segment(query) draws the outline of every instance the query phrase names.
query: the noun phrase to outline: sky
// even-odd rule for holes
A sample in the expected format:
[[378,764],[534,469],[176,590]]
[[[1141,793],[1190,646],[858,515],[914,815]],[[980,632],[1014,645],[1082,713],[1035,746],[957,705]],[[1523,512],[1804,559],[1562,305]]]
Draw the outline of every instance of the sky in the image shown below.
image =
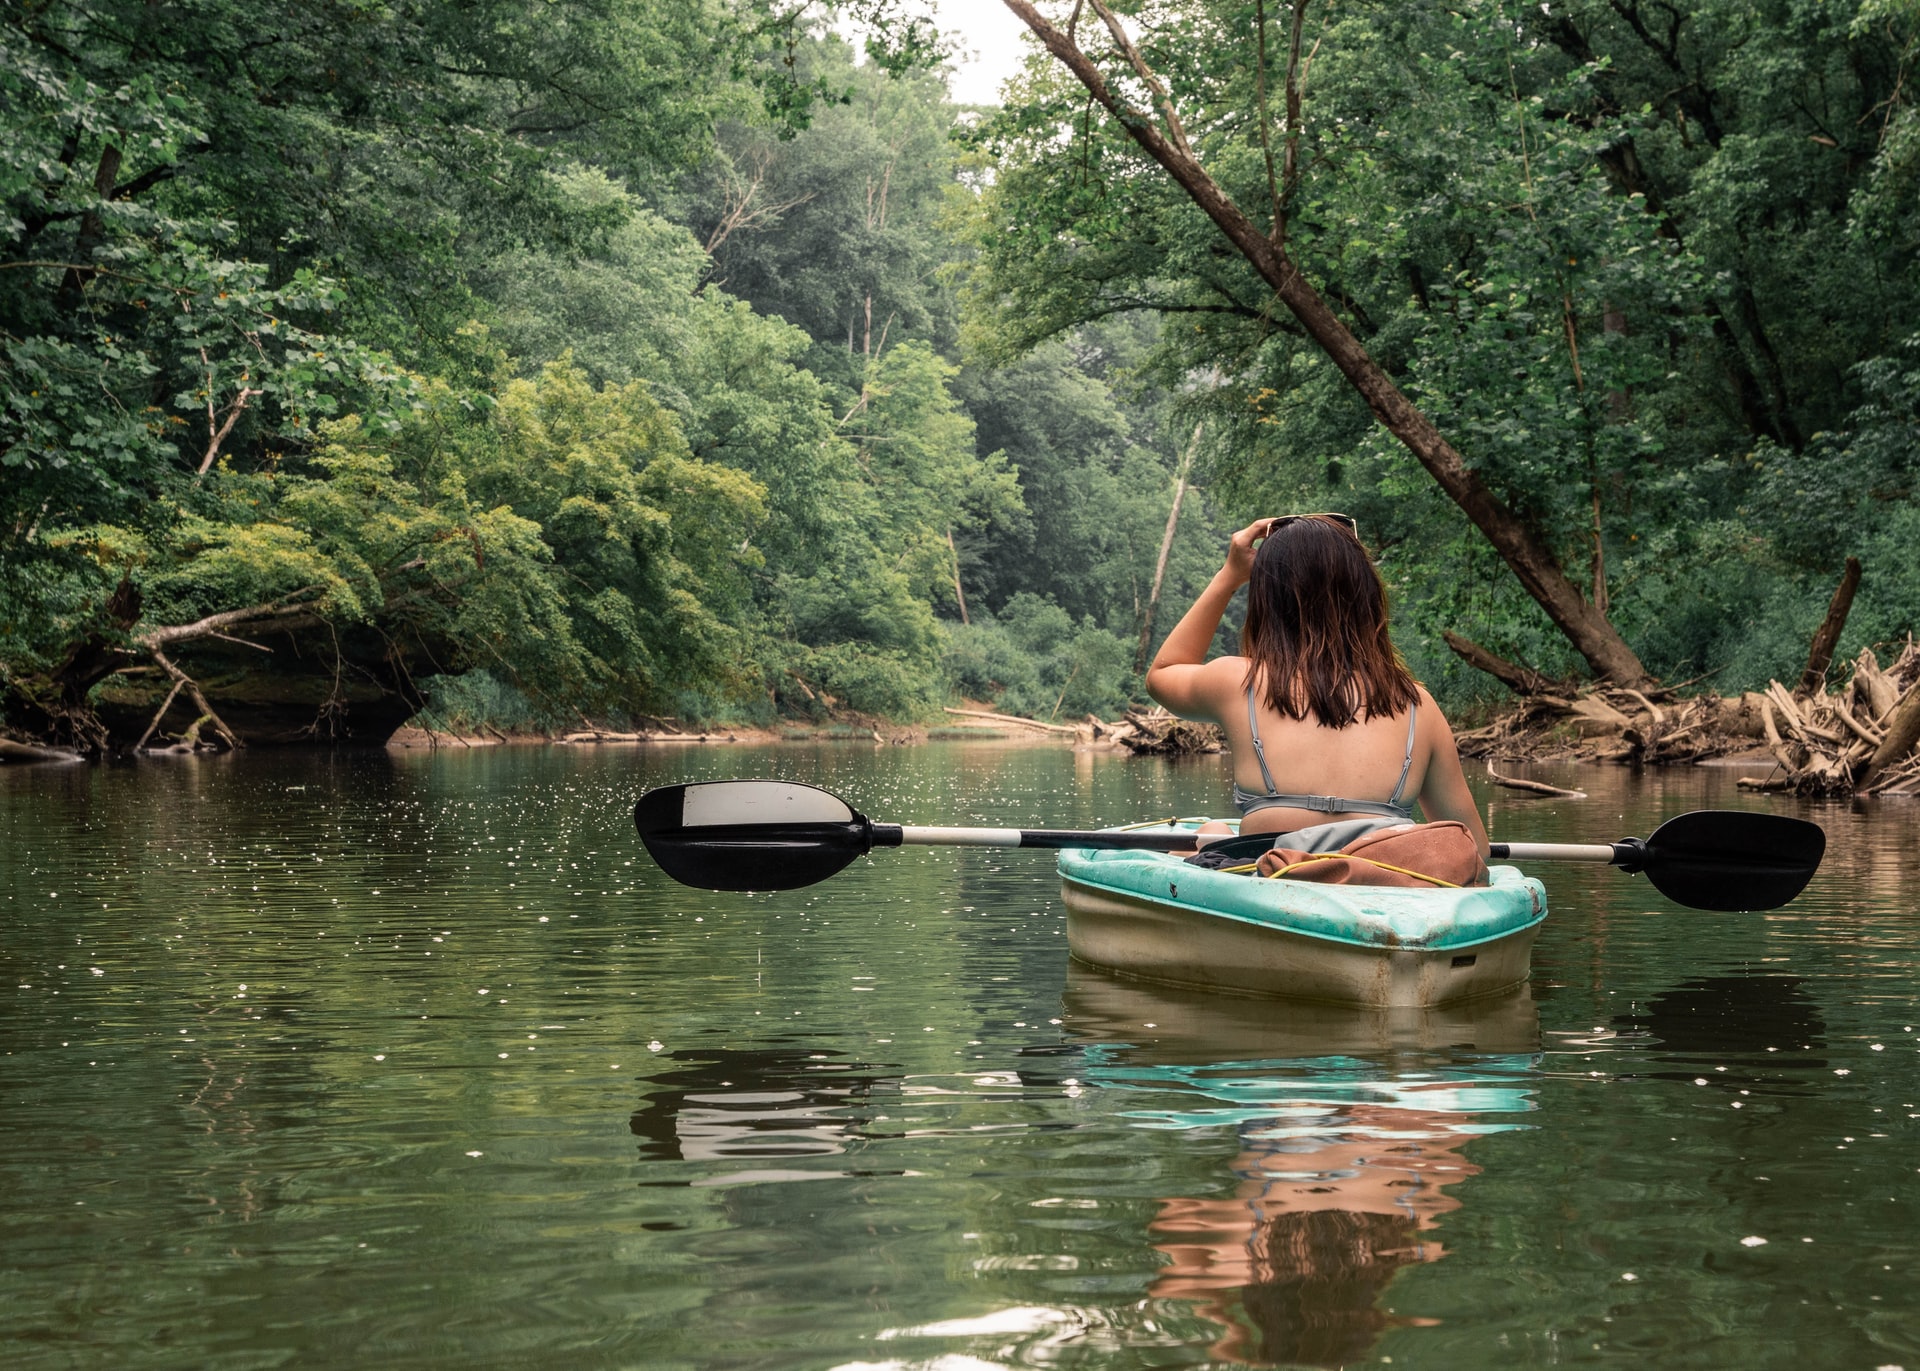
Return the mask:
[[942,33],[952,35],[962,55],[949,85],[955,102],[978,104],[998,103],[998,91],[1001,83],[1017,69],[1026,48],[1020,38],[1026,27],[998,0],[936,0],[933,7]]

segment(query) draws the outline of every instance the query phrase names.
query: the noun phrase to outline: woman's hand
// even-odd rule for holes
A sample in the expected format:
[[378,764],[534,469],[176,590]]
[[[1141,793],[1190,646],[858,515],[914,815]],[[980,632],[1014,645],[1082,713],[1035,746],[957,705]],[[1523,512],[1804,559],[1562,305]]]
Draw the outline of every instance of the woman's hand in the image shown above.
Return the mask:
[[1245,584],[1250,578],[1256,550],[1256,544],[1267,536],[1276,518],[1261,518],[1235,533],[1232,537],[1224,570],[1234,581],[1235,585]]

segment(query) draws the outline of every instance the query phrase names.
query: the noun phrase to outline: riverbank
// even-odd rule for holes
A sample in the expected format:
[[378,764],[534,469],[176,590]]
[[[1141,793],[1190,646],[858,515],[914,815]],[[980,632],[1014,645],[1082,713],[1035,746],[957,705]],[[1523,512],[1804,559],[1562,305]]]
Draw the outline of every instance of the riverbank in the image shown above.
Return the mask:
[[653,729],[635,730],[590,727],[561,733],[492,730],[476,733],[439,730],[412,723],[402,727],[385,744],[398,750],[533,744],[572,746],[610,744],[688,745],[718,743],[756,745],[784,742],[856,741],[898,745],[976,739],[1046,743],[1156,755],[1195,755],[1221,752],[1225,738],[1217,727],[1177,718],[1162,708],[1130,708],[1121,720],[1107,721],[1092,715],[1070,725],[996,712],[979,702],[968,701],[962,706],[944,706],[945,722],[923,726],[905,726],[857,717],[813,725],[782,724],[776,727],[680,727],[659,719]]
[[1489,762],[1591,761],[1629,765],[1714,765],[1743,769],[1739,784],[1750,789],[1817,795],[1920,794],[1920,646],[1909,640],[1884,670],[1871,649],[1861,651],[1842,689],[1830,690],[1821,678],[1803,679],[1791,690],[1779,682],[1736,696],[1682,693],[1682,687],[1635,689],[1592,687],[1576,691],[1536,682],[1487,724],[1455,733],[1461,754]]
[[[1484,761],[1495,784],[1526,791],[1567,793],[1543,782],[1500,772],[1499,767],[1577,762],[1631,766],[1710,766],[1734,769],[1743,788],[1813,795],[1920,793],[1920,648],[1909,642],[1884,671],[1869,650],[1856,659],[1843,690],[1787,689],[1779,683],[1735,696],[1684,693],[1686,686],[1627,689],[1530,680],[1511,704],[1478,721],[1468,712],[1456,734],[1462,756]],[[695,724],[655,717],[639,730],[584,720],[571,730],[438,729],[408,719],[381,736],[239,735],[241,746],[298,747],[347,743],[405,751],[526,746],[644,746],[649,748],[835,742],[898,746],[975,739],[1170,756],[1220,752],[1223,742],[1218,728],[1177,719],[1160,709],[1130,708],[1122,719],[1063,723],[999,713],[980,700],[944,706],[939,722],[906,725],[852,714],[807,722],[786,720],[770,726]],[[234,738],[197,718],[181,735],[156,734],[139,744],[84,751],[0,733],[0,765],[79,761],[89,756],[230,751]]]

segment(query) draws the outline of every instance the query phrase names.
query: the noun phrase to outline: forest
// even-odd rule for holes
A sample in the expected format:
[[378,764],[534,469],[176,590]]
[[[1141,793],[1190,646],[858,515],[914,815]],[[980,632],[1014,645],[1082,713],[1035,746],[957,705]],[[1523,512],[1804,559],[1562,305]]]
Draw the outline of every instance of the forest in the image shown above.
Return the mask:
[[1153,0],[1009,5],[1037,36],[998,106],[952,103],[942,38],[913,3],[665,0],[19,0],[0,21],[0,728],[93,752],[155,742],[379,738],[416,714],[447,728],[930,719],[960,700],[1044,720],[1113,715],[1138,697],[1145,654],[1216,567],[1228,530],[1257,515],[1336,508],[1354,515],[1389,584],[1402,651],[1449,708],[1506,697],[1458,645],[1551,680],[1700,683],[1726,695],[1794,678],[1848,558],[1862,570],[1834,661],[1906,644],[1920,606],[1920,123],[1912,101],[1920,0]]

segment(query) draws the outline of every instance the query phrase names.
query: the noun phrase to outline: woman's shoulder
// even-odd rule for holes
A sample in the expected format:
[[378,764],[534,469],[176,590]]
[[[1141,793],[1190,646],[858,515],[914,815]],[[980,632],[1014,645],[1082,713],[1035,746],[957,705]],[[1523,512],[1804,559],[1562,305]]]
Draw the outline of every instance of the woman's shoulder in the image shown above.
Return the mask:
[[1225,655],[1211,659],[1198,669],[1209,698],[1217,703],[1225,702],[1242,694],[1246,688],[1249,663],[1247,658],[1236,655]]
[[1454,745],[1451,725],[1443,711],[1424,685],[1416,682],[1416,707],[1418,711],[1417,732],[1420,738],[1427,741],[1437,749],[1450,749]]
[[1198,664],[1178,664],[1155,668],[1148,673],[1148,689],[1154,699],[1178,715],[1225,723],[1243,691],[1248,663],[1243,656],[1223,656]]

